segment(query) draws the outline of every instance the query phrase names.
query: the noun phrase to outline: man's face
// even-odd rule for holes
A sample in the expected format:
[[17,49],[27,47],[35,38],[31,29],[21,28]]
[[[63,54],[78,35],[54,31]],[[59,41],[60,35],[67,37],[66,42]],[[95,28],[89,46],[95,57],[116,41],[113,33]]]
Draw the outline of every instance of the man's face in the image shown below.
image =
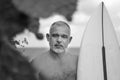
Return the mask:
[[47,38],[49,42],[50,48],[51,50],[57,53],[64,53],[66,49],[72,38],[71,36],[70,38],[70,29],[65,25],[59,26],[61,25],[52,27],[51,31],[50,32],[50,33]]

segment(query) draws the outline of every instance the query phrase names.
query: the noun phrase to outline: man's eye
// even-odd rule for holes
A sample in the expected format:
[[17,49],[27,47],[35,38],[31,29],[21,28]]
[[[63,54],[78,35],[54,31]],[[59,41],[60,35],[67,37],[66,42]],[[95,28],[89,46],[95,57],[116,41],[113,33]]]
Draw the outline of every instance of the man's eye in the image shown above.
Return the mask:
[[68,38],[68,36],[66,35],[62,35],[62,38]]
[[59,35],[57,34],[52,34],[52,37],[59,37]]

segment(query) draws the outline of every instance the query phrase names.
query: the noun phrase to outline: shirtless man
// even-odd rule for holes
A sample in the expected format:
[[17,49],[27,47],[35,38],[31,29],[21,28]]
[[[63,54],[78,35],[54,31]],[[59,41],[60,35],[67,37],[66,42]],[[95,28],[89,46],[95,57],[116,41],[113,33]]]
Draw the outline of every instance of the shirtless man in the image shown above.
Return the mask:
[[62,21],[58,21],[52,24],[50,29],[49,34],[46,34],[47,39],[49,43],[50,47],[49,51],[48,51],[44,53],[39,56],[38,55],[35,59],[34,58],[32,62],[37,72],[37,76],[39,79],[40,80],[76,80],[77,62],[77,56],[73,54],[75,53],[70,53],[66,52],[66,48],[67,48],[69,43],[71,42],[72,38],[70,35],[71,31],[69,25],[66,23]]

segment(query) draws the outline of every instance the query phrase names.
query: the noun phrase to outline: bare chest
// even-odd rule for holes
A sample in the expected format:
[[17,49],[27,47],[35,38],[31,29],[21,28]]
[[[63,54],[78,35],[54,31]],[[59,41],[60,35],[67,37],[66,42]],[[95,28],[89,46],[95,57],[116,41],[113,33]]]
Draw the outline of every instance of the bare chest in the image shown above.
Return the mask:
[[43,75],[47,78],[45,79],[52,80],[75,80],[71,78],[75,78],[76,72],[76,64],[75,63],[71,61],[57,62],[50,60],[48,61],[46,61],[41,65],[40,70],[42,74]]

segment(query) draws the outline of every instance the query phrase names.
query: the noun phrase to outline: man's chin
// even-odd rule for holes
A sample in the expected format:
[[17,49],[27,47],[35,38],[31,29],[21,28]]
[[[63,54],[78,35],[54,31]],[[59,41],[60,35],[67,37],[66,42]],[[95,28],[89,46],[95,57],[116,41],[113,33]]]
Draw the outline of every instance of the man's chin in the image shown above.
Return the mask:
[[55,51],[55,52],[60,54],[65,53],[65,50],[61,49],[57,49],[53,51]]

